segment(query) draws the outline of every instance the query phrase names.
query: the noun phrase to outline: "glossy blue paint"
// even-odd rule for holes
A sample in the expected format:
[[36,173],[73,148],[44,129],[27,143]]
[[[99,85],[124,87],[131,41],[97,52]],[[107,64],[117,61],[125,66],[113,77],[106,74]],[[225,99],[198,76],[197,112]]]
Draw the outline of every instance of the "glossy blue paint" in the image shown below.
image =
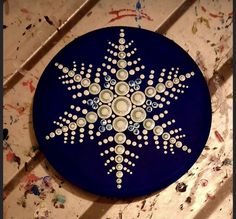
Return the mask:
[[[201,153],[207,140],[211,124],[211,105],[209,92],[204,77],[196,64],[188,54],[179,46],[171,40],[157,33],[138,28],[124,27],[109,27],[93,31],[84,35],[79,37],[65,47],[53,58],[44,71],[39,81],[34,99],[33,110],[33,123],[36,136],[41,150],[54,168],[63,176],[74,184],[90,192],[105,196],[118,197],[132,197],[149,194],[165,187],[176,181],[179,178],[193,165]],[[120,28],[125,29],[125,37],[127,41],[134,40],[134,45],[137,49],[137,55],[134,57],[141,57],[141,62],[147,67],[142,71],[147,77],[151,69],[155,70],[155,83],[163,67],[168,70],[172,67],[180,67],[179,73],[195,72],[195,76],[187,80],[185,84],[189,86],[185,93],[179,96],[178,101],[172,101],[170,105],[163,108],[170,112],[160,122],[161,124],[170,119],[175,119],[174,128],[182,128],[183,132],[187,136],[182,141],[193,151],[189,154],[176,147],[175,154],[164,154],[162,149],[157,150],[150,133],[149,136],[149,145],[145,145],[141,148],[125,145],[132,152],[139,155],[139,159],[134,161],[136,165],[132,169],[133,174],[124,173],[122,189],[117,189],[115,181],[115,172],[107,176],[108,168],[104,166],[105,159],[99,154],[116,143],[99,146],[98,141],[116,133],[113,131],[104,131],[100,137],[95,137],[95,140],[90,140],[85,130],[85,141],[81,144],[76,137],[74,145],[63,143],[63,136],[59,136],[49,140],[44,139],[46,135],[58,127],[52,122],[64,113],[64,111],[68,111],[71,104],[82,107],[82,102],[83,96],[79,99],[72,99],[73,91],[68,91],[66,86],[57,78],[63,74],[58,68],[54,66],[55,61],[61,63],[69,68],[73,68],[73,61],[76,61],[78,66],[84,62],[86,66],[93,64],[93,69],[99,68],[104,61],[103,57],[108,54],[106,50],[109,48],[108,41],[117,42],[119,38],[119,32]],[[161,109],[154,108],[149,114],[149,119]],[[135,135],[127,129],[126,133],[129,138],[133,139]],[[145,83],[140,84],[142,92],[146,88]],[[127,80],[135,80],[138,75],[133,75]],[[95,131],[100,125],[100,120],[95,123]],[[101,85],[106,82],[101,77]],[[88,95],[86,99],[90,99],[94,96]],[[92,78],[97,71],[92,71]],[[148,77],[142,81],[146,82]],[[115,75],[110,74],[112,78]]]

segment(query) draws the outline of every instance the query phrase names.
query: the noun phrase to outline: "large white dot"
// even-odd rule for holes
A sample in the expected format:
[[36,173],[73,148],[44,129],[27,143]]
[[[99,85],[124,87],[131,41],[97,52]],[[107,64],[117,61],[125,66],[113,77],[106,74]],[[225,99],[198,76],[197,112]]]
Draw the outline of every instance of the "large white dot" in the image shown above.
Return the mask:
[[127,79],[128,77],[128,72],[124,69],[119,69],[116,74],[117,79],[121,80],[122,81]]
[[124,132],[128,127],[128,122],[126,118],[122,117],[118,117],[114,119],[112,124],[115,131],[120,132]]
[[101,91],[99,95],[99,99],[104,103],[108,103],[112,101],[113,99],[113,92],[111,90],[105,89]]
[[77,122],[76,122],[79,127],[84,127],[86,125],[86,121],[85,118],[81,117],[77,119]]
[[164,84],[163,83],[159,83],[156,85],[156,89],[158,93],[163,93],[164,92],[166,88]]
[[69,125],[69,129],[72,130],[76,130],[77,126],[77,125],[75,122],[71,122]]
[[154,87],[150,86],[148,86],[145,90],[145,95],[149,97],[154,97],[156,95],[156,91]]
[[154,128],[155,124],[154,120],[150,119],[145,119],[143,123],[144,128],[148,130],[152,130]]
[[101,88],[99,84],[97,83],[92,83],[89,87],[89,92],[94,95],[98,94],[100,92]]
[[76,74],[74,77],[74,81],[76,82],[80,82],[82,78],[83,77],[79,74]]
[[96,122],[98,117],[96,113],[94,112],[88,112],[86,116],[86,120],[90,123],[95,123]]
[[155,128],[153,130],[154,134],[159,135],[161,135],[163,132],[163,128],[160,126],[155,126]]
[[81,85],[84,87],[88,87],[90,84],[90,79],[86,78],[84,78],[83,80],[82,78]]
[[146,113],[144,109],[140,107],[137,107],[131,111],[131,119],[135,122],[142,122],[146,117]]
[[123,144],[126,140],[126,135],[123,133],[117,133],[114,138],[116,143],[119,144]]
[[124,60],[118,60],[117,65],[118,67],[123,69],[124,68],[127,66],[127,62]]
[[98,111],[97,112],[99,117],[103,119],[106,119],[110,117],[112,113],[112,111],[110,107],[106,105],[101,105],[98,109]]
[[123,156],[122,155],[118,155],[115,157],[115,161],[118,163],[122,163],[123,161]]
[[144,93],[140,91],[138,91],[134,92],[131,96],[131,99],[132,103],[138,106],[140,106],[145,103],[146,98]]
[[125,82],[118,82],[115,86],[115,92],[119,95],[126,95],[129,91],[129,85]]
[[115,114],[119,116],[124,116],[126,115],[131,111],[132,105],[129,99],[129,98],[121,96],[119,97],[117,97],[112,103],[112,109]]
[[115,148],[115,153],[118,154],[123,154],[125,151],[125,147],[122,145],[117,145]]

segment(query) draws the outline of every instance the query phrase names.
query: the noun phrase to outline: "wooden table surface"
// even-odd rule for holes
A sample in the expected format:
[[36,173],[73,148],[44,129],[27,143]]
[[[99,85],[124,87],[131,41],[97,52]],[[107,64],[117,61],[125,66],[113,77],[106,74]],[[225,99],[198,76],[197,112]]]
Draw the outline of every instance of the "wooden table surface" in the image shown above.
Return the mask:
[[[4,103],[3,110],[4,128],[8,130],[9,136],[3,141],[4,219],[28,219],[65,218],[95,219],[99,218],[108,219],[173,219],[203,219],[207,218],[218,219],[227,219],[232,218],[232,92],[232,14],[233,7],[231,0],[200,0],[196,1],[188,0],[99,0],[23,0],[5,0],[4,5],[4,24],[3,28],[4,40]],[[208,84],[212,100],[212,125],[210,135],[202,154],[192,168],[176,182],[166,188],[151,195],[130,200],[121,200],[109,199],[90,194],[70,184],[57,174],[39,151],[32,127],[32,101],[38,81],[44,69],[56,53],[75,38],[90,31],[107,26],[133,26],[158,32],[163,34],[177,43],[194,59],[201,69]],[[179,191],[176,187],[178,183],[185,183],[186,191]]]

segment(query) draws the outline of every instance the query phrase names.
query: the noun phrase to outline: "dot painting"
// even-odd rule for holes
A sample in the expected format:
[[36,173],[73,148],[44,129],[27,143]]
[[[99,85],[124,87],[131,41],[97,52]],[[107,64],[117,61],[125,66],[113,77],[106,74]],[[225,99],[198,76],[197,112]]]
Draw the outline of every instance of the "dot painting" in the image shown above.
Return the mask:
[[86,34],[72,41],[56,55],[46,68],[39,82],[34,99],[33,118],[35,133],[41,149],[54,168],[67,179],[78,186],[96,194],[114,197],[130,197],[148,194],[168,186],[180,177],[192,166],[199,156],[208,137],[211,123],[211,111],[209,91],[201,71],[188,54],[174,42],[163,36],[153,32],[136,28],[126,27],[111,27],[97,30]]

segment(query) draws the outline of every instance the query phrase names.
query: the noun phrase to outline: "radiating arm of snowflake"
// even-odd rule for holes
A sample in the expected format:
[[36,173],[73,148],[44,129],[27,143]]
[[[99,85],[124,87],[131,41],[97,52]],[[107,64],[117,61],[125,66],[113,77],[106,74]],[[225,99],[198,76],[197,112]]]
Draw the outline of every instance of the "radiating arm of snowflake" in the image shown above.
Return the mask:
[[[81,144],[86,134],[89,135],[92,141],[97,135],[98,141],[98,146],[102,147],[100,156],[105,158],[104,166],[107,168],[107,174],[111,174],[115,172],[117,188],[121,188],[124,172],[133,174],[132,170],[135,165],[135,160],[139,159],[139,155],[132,152],[134,147],[141,149],[143,146],[148,145],[150,136],[151,136],[157,149],[162,149],[164,154],[168,154],[168,149],[173,155],[175,148],[180,148],[184,151],[191,153],[191,149],[181,141],[187,136],[182,133],[182,128],[174,128],[175,119],[164,122],[163,118],[169,113],[164,107],[179,99],[180,94],[183,94],[188,87],[185,83],[189,79],[194,76],[194,72],[184,74],[180,74],[180,69],[172,67],[169,71],[164,68],[158,76],[153,69],[147,77],[147,71],[140,57],[137,57],[137,48],[133,46],[135,41],[126,42],[124,30],[120,29],[118,44],[108,42],[107,55],[104,56],[104,62],[95,70],[90,63],[87,68],[83,62],[79,68],[74,60],[72,69],[55,62],[56,67],[63,73],[59,78],[67,87],[67,89],[73,93],[72,98],[80,100],[82,104],[75,104],[70,106],[70,112],[66,111],[58,120],[54,122],[57,127],[54,132],[49,133],[46,137],[48,140],[58,135],[64,135],[64,144],[69,142],[73,145],[77,137]],[[106,130],[112,133],[107,139],[101,136]],[[132,139],[128,139],[127,133],[132,133]],[[140,89],[143,84],[145,84],[144,92]],[[93,77],[90,76],[93,71]],[[157,75],[158,79],[154,80]],[[153,81],[157,81],[156,85]]]

